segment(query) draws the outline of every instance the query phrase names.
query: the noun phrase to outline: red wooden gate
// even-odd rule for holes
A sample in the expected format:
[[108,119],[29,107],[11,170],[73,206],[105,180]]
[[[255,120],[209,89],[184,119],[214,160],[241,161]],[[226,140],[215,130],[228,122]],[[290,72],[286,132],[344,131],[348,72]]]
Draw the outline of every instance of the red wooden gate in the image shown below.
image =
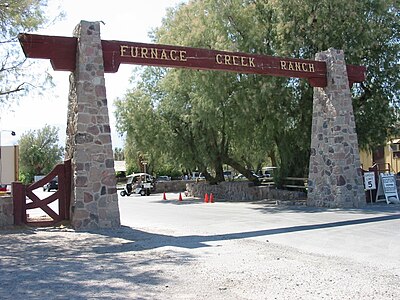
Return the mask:
[[[24,185],[19,182],[12,182],[12,191],[14,206],[14,225],[21,225],[25,224],[29,226],[52,226],[62,221],[70,219],[71,178],[71,160],[67,160],[62,164],[58,164],[48,175],[36,182],[28,186]],[[47,183],[54,179],[57,175],[58,179],[58,190],[54,193],[44,199],[40,199],[33,191],[36,189],[41,188]],[[27,210],[38,208],[43,210],[47,215],[45,220],[33,220],[28,217]],[[58,199],[59,203],[59,208],[57,213],[48,205]],[[32,201],[27,203],[27,200]]]

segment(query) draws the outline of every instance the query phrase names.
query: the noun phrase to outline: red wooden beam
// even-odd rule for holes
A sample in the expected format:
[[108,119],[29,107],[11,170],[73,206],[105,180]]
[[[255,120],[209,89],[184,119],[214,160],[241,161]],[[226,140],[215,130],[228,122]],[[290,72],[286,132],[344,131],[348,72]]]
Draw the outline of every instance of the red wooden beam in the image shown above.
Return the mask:
[[307,60],[283,58],[242,53],[193,48],[165,45],[136,43],[115,41],[102,41],[104,60],[104,68],[109,72],[117,72],[120,63],[195,69],[202,70],[217,70],[241,73],[260,74],[278,76],[304,78],[310,79],[311,86],[326,86],[326,66],[325,62]]
[[75,71],[76,57],[77,38],[71,37],[48,36],[28,34],[19,34],[18,37],[26,58],[35,58],[50,59],[53,69],[59,71]]
[[[121,63],[167,67],[184,68],[206,70],[217,70],[234,72],[300,78],[306,78],[313,87],[326,87],[326,63],[320,61],[277,57],[206,49],[154,44],[150,44],[116,41],[108,41],[102,40],[104,71],[108,73],[116,73]],[[54,70],[69,71],[75,71],[77,38],[26,34],[20,34],[19,39],[26,57],[50,59]],[[364,81],[366,68],[361,66],[346,65],[350,84]]]

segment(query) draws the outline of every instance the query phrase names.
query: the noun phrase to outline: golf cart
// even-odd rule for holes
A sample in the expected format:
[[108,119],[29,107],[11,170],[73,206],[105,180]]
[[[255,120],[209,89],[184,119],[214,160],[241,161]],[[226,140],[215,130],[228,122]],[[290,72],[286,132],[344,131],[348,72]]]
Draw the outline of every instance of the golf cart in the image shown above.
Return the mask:
[[155,190],[154,178],[149,174],[145,173],[133,173],[135,174],[128,175],[127,178],[127,182],[124,188],[120,193],[121,196],[129,196],[132,194],[139,194],[142,196],[148,195]]

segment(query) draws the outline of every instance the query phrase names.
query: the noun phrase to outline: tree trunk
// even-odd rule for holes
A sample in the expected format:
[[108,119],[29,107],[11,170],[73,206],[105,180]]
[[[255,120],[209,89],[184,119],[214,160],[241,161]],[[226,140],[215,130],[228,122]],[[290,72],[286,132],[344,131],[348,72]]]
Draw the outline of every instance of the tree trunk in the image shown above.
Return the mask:
[[230,157],[226,156],[225,158],[224,156],[224,162],[242,174],[250,181],[256,184],[258,184],[260,183],[257,177],[253,175],[253,173],[238,162]]
[[215,177],[213,177],[205,168],[202,172],[202,173],[204,176],[207,182],[209,182],[209,184],[213,185],[218,184],[218,183]]
[[215,178],[217,182],[221,182],[225,181],[223,170],[223,164],[221,159],[219,159],[215,162],[214,166],[216,174]]

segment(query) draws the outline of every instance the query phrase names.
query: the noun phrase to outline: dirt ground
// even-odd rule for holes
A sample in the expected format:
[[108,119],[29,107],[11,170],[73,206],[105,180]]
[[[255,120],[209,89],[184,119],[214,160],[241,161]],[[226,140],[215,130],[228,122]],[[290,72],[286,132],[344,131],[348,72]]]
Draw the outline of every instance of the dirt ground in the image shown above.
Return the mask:
[[318,255],[302,252],[292,248],[271,243],[267,238],[261,240],[220,238],[211,240],[199,235],[175,237],[173,232],[160,231],[155,232],[145,228],[137,229],[124,226],[117,230],[105,230],[93,232],[76,232],[66,227],[37,229],[0,230],[0,299],[185,299],[385,299],[400,299],[400,275],[379,268],[341,258]]

